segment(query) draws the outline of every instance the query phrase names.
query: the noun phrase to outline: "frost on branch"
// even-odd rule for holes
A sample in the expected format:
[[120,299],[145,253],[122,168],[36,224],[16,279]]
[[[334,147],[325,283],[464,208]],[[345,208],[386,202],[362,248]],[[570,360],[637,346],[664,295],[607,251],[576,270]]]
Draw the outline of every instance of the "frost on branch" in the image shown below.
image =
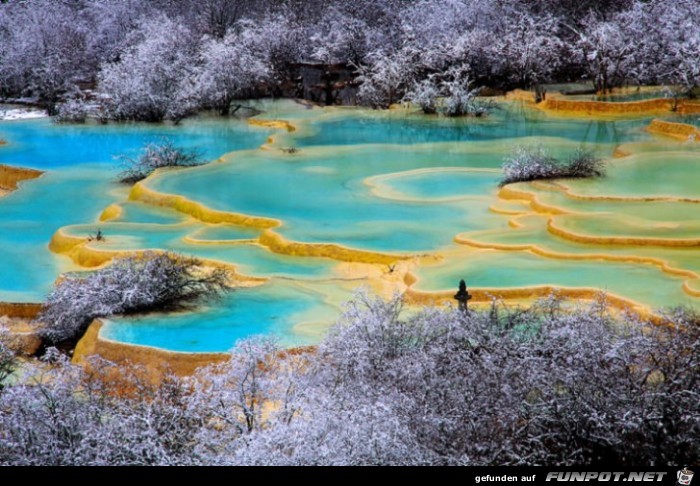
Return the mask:
[[6,334],[6,330],[3,326],[3,324],[0,320],[0,395],[4,387],[4,383],[15,370],[18,364],[15,355],[5,343],[7,337]]
[[605,170],[603,161],[596,157],[594,153],[579,148],[565,160],[561,161],[552,156],[546,149],[541,146],[533,147],[519,147],[504,160],[503,166],[504,176],[500,185],[505,185],[510,183],[561,178],[583,178],[603,176]]
[[142,255],[118,258],[109,266],[88,275],[65,275],[49,295],[38,320],[44,324],[43,334],[48,343],[61,343],[79,338],[93,319],[112,315],[146,311],[176,309],[197,303],[203,299],[216,297],[226,290],[227,275],[224,269],[204,270],[197,260],[170,253],[157,253],[147,252]]
[[8,383],[0,395],[0,464],[379,464],[562,465],[610,463],[626,466],[649,463],[664,466],[691,463],[700,455],[700,392],[696,386],[700,372],[700,330],[698,314],[682,308],[668,311],[669,326],[656,326],[631,316],[608,313],[604,297],[587,307],[575,307],[554,295],[529,308],[507,308],[496,301],[491,308],[466,314],[450,309],[403,309],[400,298],[387,302],[359,295],[315,352],[282,351],[266,337],[240,341],[227,362],[200,370],[194,379],[168,378],[157,388],[138,370],[120,368],[118,373],[109,363],[92,362],[88,368],[76,367],[56,353],[48,352],[51,363],[27,366],[25,381]]
[[84,101],[76,99],[72,99],[57,105],[57,112],[53,120],[58,123],[84,123],[89,115],[89,108]]
[[433,74],[426,79],[414,85],[413,89],[405,96],[407,100],[421,107],[422,111],[427,114],[437,113],[441,115],[453,117],[466,115],[481,116],[490,110],[490,105],[484,101],[478,98],[480,88],[474,88],[465,67],[449,69],[444,75]]
[[232,32],[221,39],[209,39],[204,43],[201,53],[201,68],[194,81],[194,96],[198,96],[201,101],[201,106],[216,109],[222,114],[228,114],[233,100],[254,94],[261,84],[269,80],[271,73],[270,65],[257,49],[256,39],[249,35],[249,30],[241,34]]
[[200,160],[199,155],[196,151],[186,149],[175,146],[173,142],[166,139],[159,142],[147,144],[142,150],[140,155],[135,158],[123,156],[118,158],[122,164],[122,170],[117,177],[120,183],[133,184],[144,179],[156,170],[161,168],[176,167],[191,167],[203,164]]
[[627,315],[620,320],[607,313],[603,300],[588,308],[568,309],[555,296],[529,309],[501,309],[497,303],[489,312],[462,313],[432,309],[405,315],[399,300],[388,302],[360,297],[350,307],[299,378],[297,406],[300,411],[290,423],[276,423],[252,434],[231,459],[234,463],[255,464],[586,464],[600,462],[673,464],[694,458],[700,451],[693,440],[700,428],[700,395],[694,384],[700,371],[700,334],[697,327],[678,330],[649,326]]
[[193,101],[187,98],[188,84],[194,64],[193,60],[197,45],[196,38],[188,27],[167,17],[161,16],[148,21],[144,21],[140,28],[132,33],[132,45],[126,48],[124,53],[117,62],[104,65],[99,77],[99,83],[102,90],[109,94],[108,111],[110,118],[119,120],[160,121],[167,119],[178,121],[191,112],[194,108]]

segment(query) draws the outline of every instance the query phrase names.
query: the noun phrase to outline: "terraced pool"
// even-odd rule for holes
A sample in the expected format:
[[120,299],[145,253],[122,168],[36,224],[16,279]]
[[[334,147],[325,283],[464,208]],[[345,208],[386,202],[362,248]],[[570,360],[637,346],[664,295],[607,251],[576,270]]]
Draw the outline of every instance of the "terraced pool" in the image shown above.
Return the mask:
[[[337,317],[343,303],[361,286],[385,296],[405,291],[421,302],[441,302],[464,277],[482,302],[493,296],[517,300],[533,298],[551,287],[579,298],[603,289],[638,310],[700,302],[700,192],[700,144],[655,136],[645,131],[649,117],[588,120],[549,115],[525,104],[504,102],[487,118],[448,120],[397,110],[382,112],[343,108],[312,108],[289,101],[260,103],[265,112],[254,121],[200,118],[186,121],[180,126],[154,125],[61,126],[42,120],[0,122],[0,164],[40,169],[47,173],[0,199],[0,301],[41,301],[60,272],[84,270],[108,262],[113,256],[143,249],[170,249],[234,268],[241,288],[219,303],[194,312],[110,320],[101,330],[102,338],[178,351],[226,351],[240,338],[258,333],[275,334],[286,345],[313,344]],[[498,188],[502,160],[515,146],[540,143],[561,156],[583,145],[608,160],[608,176],[604,179],[516,184]],[[114,183],[115,155],[134,153],[142,144],[165,136],[182,146],[197,147],[211,163],[201,167],[160,172],[131,188]],[[86,237],[100,228],[107,238],[104,242],[86,242]]]

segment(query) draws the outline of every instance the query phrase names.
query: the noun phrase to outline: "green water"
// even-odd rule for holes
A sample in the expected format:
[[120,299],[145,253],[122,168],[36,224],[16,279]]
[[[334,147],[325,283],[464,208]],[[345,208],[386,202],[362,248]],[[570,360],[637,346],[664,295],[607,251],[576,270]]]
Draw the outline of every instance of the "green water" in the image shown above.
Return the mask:
[[[296,131],[254,127],[241,120],[195,119],[178,126],[155,125],[57,126],[45,120],[0,123],[0,138],[10,143],[0,148],[0,163],[44,170],[46,174],[0,200],[0,301],[41,301],[60,272],[80,270],[68,257],[51,253],[46,246],[56,231],[83,238],[101,229],[107,241],[89,244],[98,251],[121,252],[144,249],[167,249],[235,266],[238,274],[266,279],[260,286],[238,290],[222,302],[192,312],[173,315],[156,314],[111,320],[101,331],[104,338],[180,351],[225,351],[241,338],[259,333],[276,335],[285,346],[315,343],[340,312],[340,306],[359,287],[391,282],[390,268],[353,267],[341,259],[276,254],[257,242],[264,230],[228,224],[207,224],[186,214],[129,199],[129,188],[115,183],[115,154],[134,154],[143,143],[168,137],[180,145],[199,149],[204,159],[219,161],[196,168],[163,172],[145,181],[144,186],[160,193],[183,196],[210,209],[280,220],[275,232],[292,242],[314,245],[329,243],[356,250],[422,258],[413,265],[417,291],[450,291],[462,277],[475,287],[506,288],[550,285],[566,288],[599,288],[653,308],[698,302],[682,287],[699,288],[696,279],[665,270],[660,262],[681,270],[700,272],[699,249],[583,242],[550,233],[547,220],[566,231],[595,238],[700,239],[697,197],[700,178],[696,146],[651,136],[644,130],[649,118],[615,121],[594,121],[554,118],[514,103],[502,103],[489,118],[448,120],[403,111],[379,112],[354,109],[311,109],[289,101],[263,102],[261,119],[291,121]],[[518,189],[565,214],[540,214],[526,201],[500,199],[498,184],[503,157],[519,145],[544,145],[556,155],[565,155],[582,145],[608,160],[608,177],[596,180],[561,181],[561,186],[518,184]],[[100,213],[111,204],[122,209],[116,220],[99,222]],[[618,146],[634,155],[616,160],[611,155]],[[577,255],[576,259],[547,257],[550,253]],[[299,149],[293,155],[280,149],[292,146]],[[483,248],[454,241],[457,236]],[[620,261],[600,259],[605,254]]]
[[635,92],[634,90],[630,92],[598,96],[594,94],[580,95],[573,95],[567,96],[567,99],[573,99],[585,101],[596,101],[619,102],[630,102],[669,97],[668,92],[661,90]]
[[542,258],[527,252],[500,252],[487,250],[472,253],[460,266],[451,261],[445,264],[423,270],[418,274],[422,279],[419,287],[426,290],[442,290],[449,284],[467,276],[470,284],[480,287],[495,288],[531,287],[550,285],[569,288],[596,288],[632,299],[645,302],[655,308],[670,305],[691,304],[695,299],[680,292],[677,283],[658,269],[651,266],[617,263],[602,261],[572,261]]

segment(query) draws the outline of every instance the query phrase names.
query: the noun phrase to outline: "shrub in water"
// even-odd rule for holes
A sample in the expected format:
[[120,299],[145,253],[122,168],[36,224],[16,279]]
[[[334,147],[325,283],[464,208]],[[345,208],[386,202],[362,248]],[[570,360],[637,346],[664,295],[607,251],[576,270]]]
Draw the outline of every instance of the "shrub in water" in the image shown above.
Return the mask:
[[196,151],[184,149],[176,146],[170,141],[165,140],[160,142],[147,144],[138,157],[132,158],[123,156],[119,158],[122,162],[123,168],[118,177],[120,182],[125,183],[132,184],[144,179],[157,169],[169,167],[190,167],[202,164]]
[[73,275],[65,276],[55,287],[48,297],[39,319],[45,326],[42,334],[49,343],[59,343],[78,338],[94,318],[141,311],[169,309],[183,307],[203,299],[217,296],[226,289],[227,273],[220,269],[211,270],[203,269],[197,260],[170,253],[157,253],[147,252],[142,255],[116,259],[110,266],[85,276]]
[[604,175],[604,163],[592,152],[580,149],[571,154],[566,161],[559,161],[541,146],[534,147],[519,147],[510,155],[505,158],[503,165],[504,176],[502,180],[501,185],[517,182],[563,178],[578,178],[599,177]]

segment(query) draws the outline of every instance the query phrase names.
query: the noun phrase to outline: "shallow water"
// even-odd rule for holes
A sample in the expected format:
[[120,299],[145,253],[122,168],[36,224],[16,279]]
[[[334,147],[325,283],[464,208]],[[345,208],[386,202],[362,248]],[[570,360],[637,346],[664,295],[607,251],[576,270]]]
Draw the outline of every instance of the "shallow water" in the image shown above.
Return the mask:
[[[215,306],[207,306],[194,312],[185,312],[168,316],[153,314],[134,317],[124,320],[108,321],[102,329],[101,334],[104,338],[127,343],[159,347],[175,351],[196,352],[216,352],[225,351],[237,341],[255,334],[275,335],[281,345],[292,346],[316,344],[317,334],[304,332],[305,325],[313,324],[315,320],[323,321],[334,318],[335,309],[327,305],[318,305],[318,295],[281,283],[275,283],[256,289],[239,289]],[[314,313],[309,315],[308,308],[314,308]]]
[[[385,295],[406,288],[390,261],[396,258],[410,259],[407,269],[418,278],[412,290],[422,292],[450,291],[462,277],[476,288],[498,289],[546,286],[601,289],[652,309],[672,305],[697,303],[700,247],[698,147],[647,134],[648,118],[596,121],[552,117],[515,103],[504,103],[487,118],[450,120],[401,111],[379,112],[350,109],[312,109],[284,101],[259,103],[266,112],[258,119],[291,121],[296,130],[251,126],[243,120],[192,119],[177,127],[161,125],[60,126],[43,119],[0,123],[0,138],[10,143],[0,148],[0,163],[44,170],[46,174],[0,200],[0,301],[41,301],[60,272],[83,269],[67,256],[52,254],[47,246],[55,232],[82,239],[101,229],[107,241],[87,244],[86,249],[112,255],[142,249],[167,249],[235,266],[239,275],[264,279],[258,287],[239,289],[221,302],[191,312],[172,315],[156,314],[112,320],[101,331],[104,338],[180,351],[225,351],[242,337],[260,333],[276,335],[285,346],[316,343],[357,287],[366,286]],[[143,188],[162,195],[176,195],[222,214],[264,218],[266,227],[204,222],[201,210],[192,214],[136,200],[128,188],[115,183],[115,154],[134,154],[142,144],[165,137],[200,150],[204,159],[218,161],[198,168],[162,172],[141,183]],[[543,145],[560,157],[583,145],[608,160],[608,176],[602,179],[514,185],[515,199],[498,191],[502,158],[519,145]],[[619,146],[633,155],[613,159],[612,155]],[[110,221],[100,221],[100,215],[109,206]],[[272,245],[269,239],[282,238],[285,244]]]
[[[48,119],[0,122],[0,138],[9,144],[0,147],[0,164],[39,169],[47,172],[41,178],[21,184],[21,189],[10,194],[0,200],[0,262],[0,300],[13,301],[36,301],[42,299],[59,273],[73,267],[63,258],[57,258],[48,251],[47,246],[53,234],[63,226],[97,221],[100,214],[110,203],[125,200],[129,190],[113,181],[119,165],[114,156],[123,155],[135,155],[143,144],[166,137],[172,139],[178,144],[199,150],[205,160],[235,150],[259,146],[270,132],[252,128],[245,124],[203,120],[189,122],[180,127],[134,124],[101,126],[97,125],[75,126],[54,125]],[[136,219],[157,223],[163,222],[153,211],[134,212]]]

